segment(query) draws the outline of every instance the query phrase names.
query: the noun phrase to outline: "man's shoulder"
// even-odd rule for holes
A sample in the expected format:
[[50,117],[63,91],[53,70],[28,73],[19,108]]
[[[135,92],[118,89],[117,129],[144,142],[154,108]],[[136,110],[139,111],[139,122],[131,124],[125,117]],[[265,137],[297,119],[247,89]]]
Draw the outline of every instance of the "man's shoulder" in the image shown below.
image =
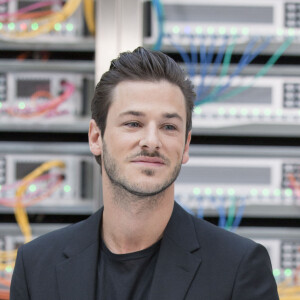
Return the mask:
[[56,230],[50,232],[36,238],[30,242],[22,246],[21,246],[24,254],[31,254],[36,253],[36,255],[43,254],[44,257],[48,252],[52,254],[56,252],[60,252],[70,243],[76,243],[77,240],[79,244],[81,239],[86,239],[97,237],[99,230],[98,226],[101,214],[100,210],[86,219],[74,224],[68,225]]
[[205,220],[197,218],[192,216],[195,226],[195,230],[202,247],[210,249],[210,248],[219,249],[223,249],[223,251],[229,251],[232,255],[234,252],[241,253],[248,251],[250,249],[254,249],[258,244],[252,240],[248,238],[241,236],[236,233],[223,228],[221,228]]
[[[217,226],[203,219],[198,218],[192,215],[185,211],[183,213],[187,218],[191,218],[193,223],[197,238],[201,246],[201,247],[214,248],[227,248],[234,249],[239,251],[243,249],[245,250],[250,247],[251,248],[257,245],[254,241],[247,238],[241,236],[235,233]],[[182,208],[179,209],[182,210]]]

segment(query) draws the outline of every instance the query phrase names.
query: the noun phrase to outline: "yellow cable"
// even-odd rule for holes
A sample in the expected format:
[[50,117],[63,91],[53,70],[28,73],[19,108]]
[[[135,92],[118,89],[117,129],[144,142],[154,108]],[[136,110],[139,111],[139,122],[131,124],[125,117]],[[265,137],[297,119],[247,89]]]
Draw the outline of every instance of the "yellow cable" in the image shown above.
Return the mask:
[[18,188],[16,192],[16,196],[17,200],[15,210],[15,214],[17,222],[25,238],[25,243],[29,242],[32,238],[31,228],[30,227],[27,213],[22,203],[22,198],[26,191],[30,181],[34,180],[35,179],[50,169],[54,167],[64,168],[65,164],[61,161],[49,161],[51,162],[46,162],[34,170],[26,176],[23,179],[21,184]]
[[95,33],[95,25],[94,8],[94,0],[84,0],[84,12],[86,23],[89,31],[93,36]]
[[[16,32],[8,34],[1,34],[7,38],[32,38],[37,36],[43,34],[47,33],[53,30],[56,23],[60,23],[64,21],[70,17],[77,9],[81,3],[83,1],[81,0],[68,0],[64,6],[63,7],[61,11],[53,13],[51,16],[44,18],[48,21],[46,24],[40,25],[38,29],[36,30],[21,32]],[[34,23],[39,20],[32,19],[32,23]]]

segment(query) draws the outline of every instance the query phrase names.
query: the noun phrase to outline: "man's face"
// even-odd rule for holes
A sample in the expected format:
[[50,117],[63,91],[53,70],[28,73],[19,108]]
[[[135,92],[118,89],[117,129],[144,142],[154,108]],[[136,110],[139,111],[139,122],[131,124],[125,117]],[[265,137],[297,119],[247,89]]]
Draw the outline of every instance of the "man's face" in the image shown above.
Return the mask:
[[135,195],[142,196],[150,196],[158,194],[173,184],[180,170],[182,163],[188,162],[188,152],[191,132],[185,144],[186,122],[186,110],[184,97],[179,87],[166,81],[152,82],[125,81],[117,85],[113,92],[113,100],[108,112],[105,132],[102,140],[101,153],[93,153],[97,155],[102,154],[103,176],[107,175],[111,184],[121,187]]

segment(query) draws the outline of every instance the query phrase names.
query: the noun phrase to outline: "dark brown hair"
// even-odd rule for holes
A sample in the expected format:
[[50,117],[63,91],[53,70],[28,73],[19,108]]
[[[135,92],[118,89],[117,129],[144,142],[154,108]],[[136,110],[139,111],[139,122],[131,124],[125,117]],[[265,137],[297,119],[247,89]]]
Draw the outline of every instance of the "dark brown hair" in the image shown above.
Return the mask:
[[[187,120],[186,123],[186,138],[192,127],[192,113],[194,106],[195,93],[191,82],[185,73],[177,63],[173,59],[161,52],[157,51],[147,50],[142,47],[138,47],[132,52],[122,52],[117,59],[112,60],[109,70],[103,74],[95,89],[95,91],[91,106],[92,117],[101,131],[102,138],[105,131],[108,111],[112,101],[112,94],[113,90],[120,82],[127,81],[152,81],[150,82],[165,80],[179,87],[184,95],[185,100]],[[100,157],[96,158],[99,163]]]

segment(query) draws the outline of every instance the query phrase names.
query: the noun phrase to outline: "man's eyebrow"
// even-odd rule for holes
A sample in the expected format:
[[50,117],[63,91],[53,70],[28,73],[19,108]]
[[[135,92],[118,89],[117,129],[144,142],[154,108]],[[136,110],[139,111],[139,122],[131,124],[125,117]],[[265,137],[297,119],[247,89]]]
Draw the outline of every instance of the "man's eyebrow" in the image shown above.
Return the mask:
[[179,120],[183,121],[182,117],[178,114],[176,113],[166,113],[162,115],[164,116],[163,117],[168,119],[175,118],[179,119]]
[[125,116],[129,115],[138,116],[145,116],[145,114],[139,111],[135,111],[129,110],[131,111],[127,111],[120,113],[119,117],[120,116]]

